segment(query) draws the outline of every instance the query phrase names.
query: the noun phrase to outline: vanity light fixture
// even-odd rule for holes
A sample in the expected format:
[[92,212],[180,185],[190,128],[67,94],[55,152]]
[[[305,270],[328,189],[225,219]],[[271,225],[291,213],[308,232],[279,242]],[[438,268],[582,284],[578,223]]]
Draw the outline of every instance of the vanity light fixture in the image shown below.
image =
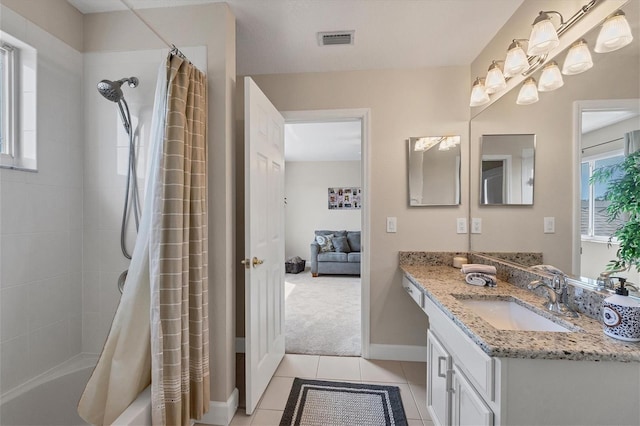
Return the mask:
[[516,102],[519,105],[527,105],[535,103],[539,100],[538,92],[535,79],[532,76],[526,79],[521,88]]
[[482,78],[477,77],[473,84],[470,101],[470,106],[472,107],[481,106],[489,103],[490,99],[485,88],[484,82]]
[[608,53],[619,49],[629,44],[633,39],[630,27],[623,11],[619,10],[607,17],[599,34],[595,46],[594,51],[598,53]]
[[507,87],[505,77],[498,63],[494,60],[489,67],[487,75],[485,79],[485,89],[488,94],[492,94],[505,89]]
[[557,63],[555,61],[551,61],[544,66],[538,85],[538,91],[543,92],[553,91],[558,88],[563,86],[564,83],[563,78]]
[[562,70],[562,74],[567,75],[575,75],[583,72],[593,67],[593,61],[585,39],[580,39],[571,46],[567,54]]
[[532,25],[532,30],[529,39],[529,44],[527,54],[531,56],[538,56],[547,53],[559,45],[559,41],[558,34],[549,16],[550,13],[557,14],[561,20],[561,26],[565,23],[561,14],[555,11],[540,11],[538,16],[534,21]]
[[504,65],[503,73],[504,77],[509,78],[514,76],[526,70],[529,66],[528,58],[520,42],[525,40],[520,40],[514,39],[510,45],[509,45],[507,54]]
[[460,136],[458,135],[456,136],[446,136],[441,138],[441,140],[439,148],[440,151],[446,151],[460,144]]

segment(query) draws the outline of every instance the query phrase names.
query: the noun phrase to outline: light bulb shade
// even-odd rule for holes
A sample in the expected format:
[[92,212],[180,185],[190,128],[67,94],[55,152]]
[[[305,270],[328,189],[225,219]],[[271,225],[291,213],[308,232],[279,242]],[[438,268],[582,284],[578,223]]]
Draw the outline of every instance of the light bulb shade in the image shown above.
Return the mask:
[[535,79],[529,77],[523,84],[518,95],[516,103],[519,105],[527,105],[535,103],[539,100],[538,92]]
[[572,45],[567,54],[562,70],[562,74],[567,75],[575,75],[586,71],[592,67],[593,63],[591,55],[585,40],[581,39]]
[[547,53],[559,45],[559,41],[557,32],[548,15],[544,12],[541,12],[534,22],[529,40],[529,44],[527,54],[531,56],[538,56]]
[[505,78],[500,68],[496,62],[493,62],[489,68],[485,81],[485,89],[488,94],[492,94],[505,89],[507,87]]
[[544,67],[538,83],[538,91],[545,92],[552,91],[560,87],[564,84],[562,75],[558,66],[555,61],[551,61]]
[[630,27],[624,13],[620,10],[609,16],[605,21],[597,39],[594,51],[598,53],[606,53],[614,51],[628,45],[633,39]]
[[528,58],[521,46],[516,40],[509,46],[507,55],[505,61],[503,73],[504,77],[512,77],[525,71],[529,66]]
[[481,78],[476,78],[475,82],[474,82],[470,98],[470,106],[475,107],[484,105],[490,102],[490,98],[485,89],[484,83],[479,79]]

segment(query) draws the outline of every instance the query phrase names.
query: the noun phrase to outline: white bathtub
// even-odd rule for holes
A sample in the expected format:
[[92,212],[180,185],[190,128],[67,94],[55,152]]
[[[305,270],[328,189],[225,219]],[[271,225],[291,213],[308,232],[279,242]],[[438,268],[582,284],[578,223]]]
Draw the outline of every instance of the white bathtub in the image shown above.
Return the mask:
[[[97,356],[79,355],[44,374],[13,390],[2,396],[0,407],[0,425],[5,426],[31,425],[36,426],[46,425],[51,426],[62,425],[67,426],[88,425],[77,413],[77,405],[81,395],[97,361]],[[127,409],[113,424],[120,426],[130,425],[135,426],[151,425],[151,415],[150,388],[147,388]]]

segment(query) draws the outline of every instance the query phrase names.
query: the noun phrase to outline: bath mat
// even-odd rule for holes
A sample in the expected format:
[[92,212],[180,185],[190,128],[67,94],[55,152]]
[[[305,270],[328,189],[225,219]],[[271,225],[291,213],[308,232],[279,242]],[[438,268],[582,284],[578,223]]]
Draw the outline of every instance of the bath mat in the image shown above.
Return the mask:
[[352,383],[309,380],[295,378],[281,421],[280,426],[298,425],[303,426],[325,426],[329,425],[354,426],[366,425],[373,426],[408,425],[402,403],[399,388],[395,386],[387,386]]

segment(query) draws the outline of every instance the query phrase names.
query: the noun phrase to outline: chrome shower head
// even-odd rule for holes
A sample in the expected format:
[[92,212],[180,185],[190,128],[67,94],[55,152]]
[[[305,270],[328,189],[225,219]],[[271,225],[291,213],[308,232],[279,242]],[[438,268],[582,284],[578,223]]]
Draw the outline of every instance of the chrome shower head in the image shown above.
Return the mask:
[[97,85],[97,88],[100,94],[108,100],[114,102],[118,102],[123,99],[124,96],[121,87],[124,82],[128,83],[129,87],[133,88],[137,87],[139,82],[138,78],[134,77],[124,78],[116,81],[104,80],[100,81]]

